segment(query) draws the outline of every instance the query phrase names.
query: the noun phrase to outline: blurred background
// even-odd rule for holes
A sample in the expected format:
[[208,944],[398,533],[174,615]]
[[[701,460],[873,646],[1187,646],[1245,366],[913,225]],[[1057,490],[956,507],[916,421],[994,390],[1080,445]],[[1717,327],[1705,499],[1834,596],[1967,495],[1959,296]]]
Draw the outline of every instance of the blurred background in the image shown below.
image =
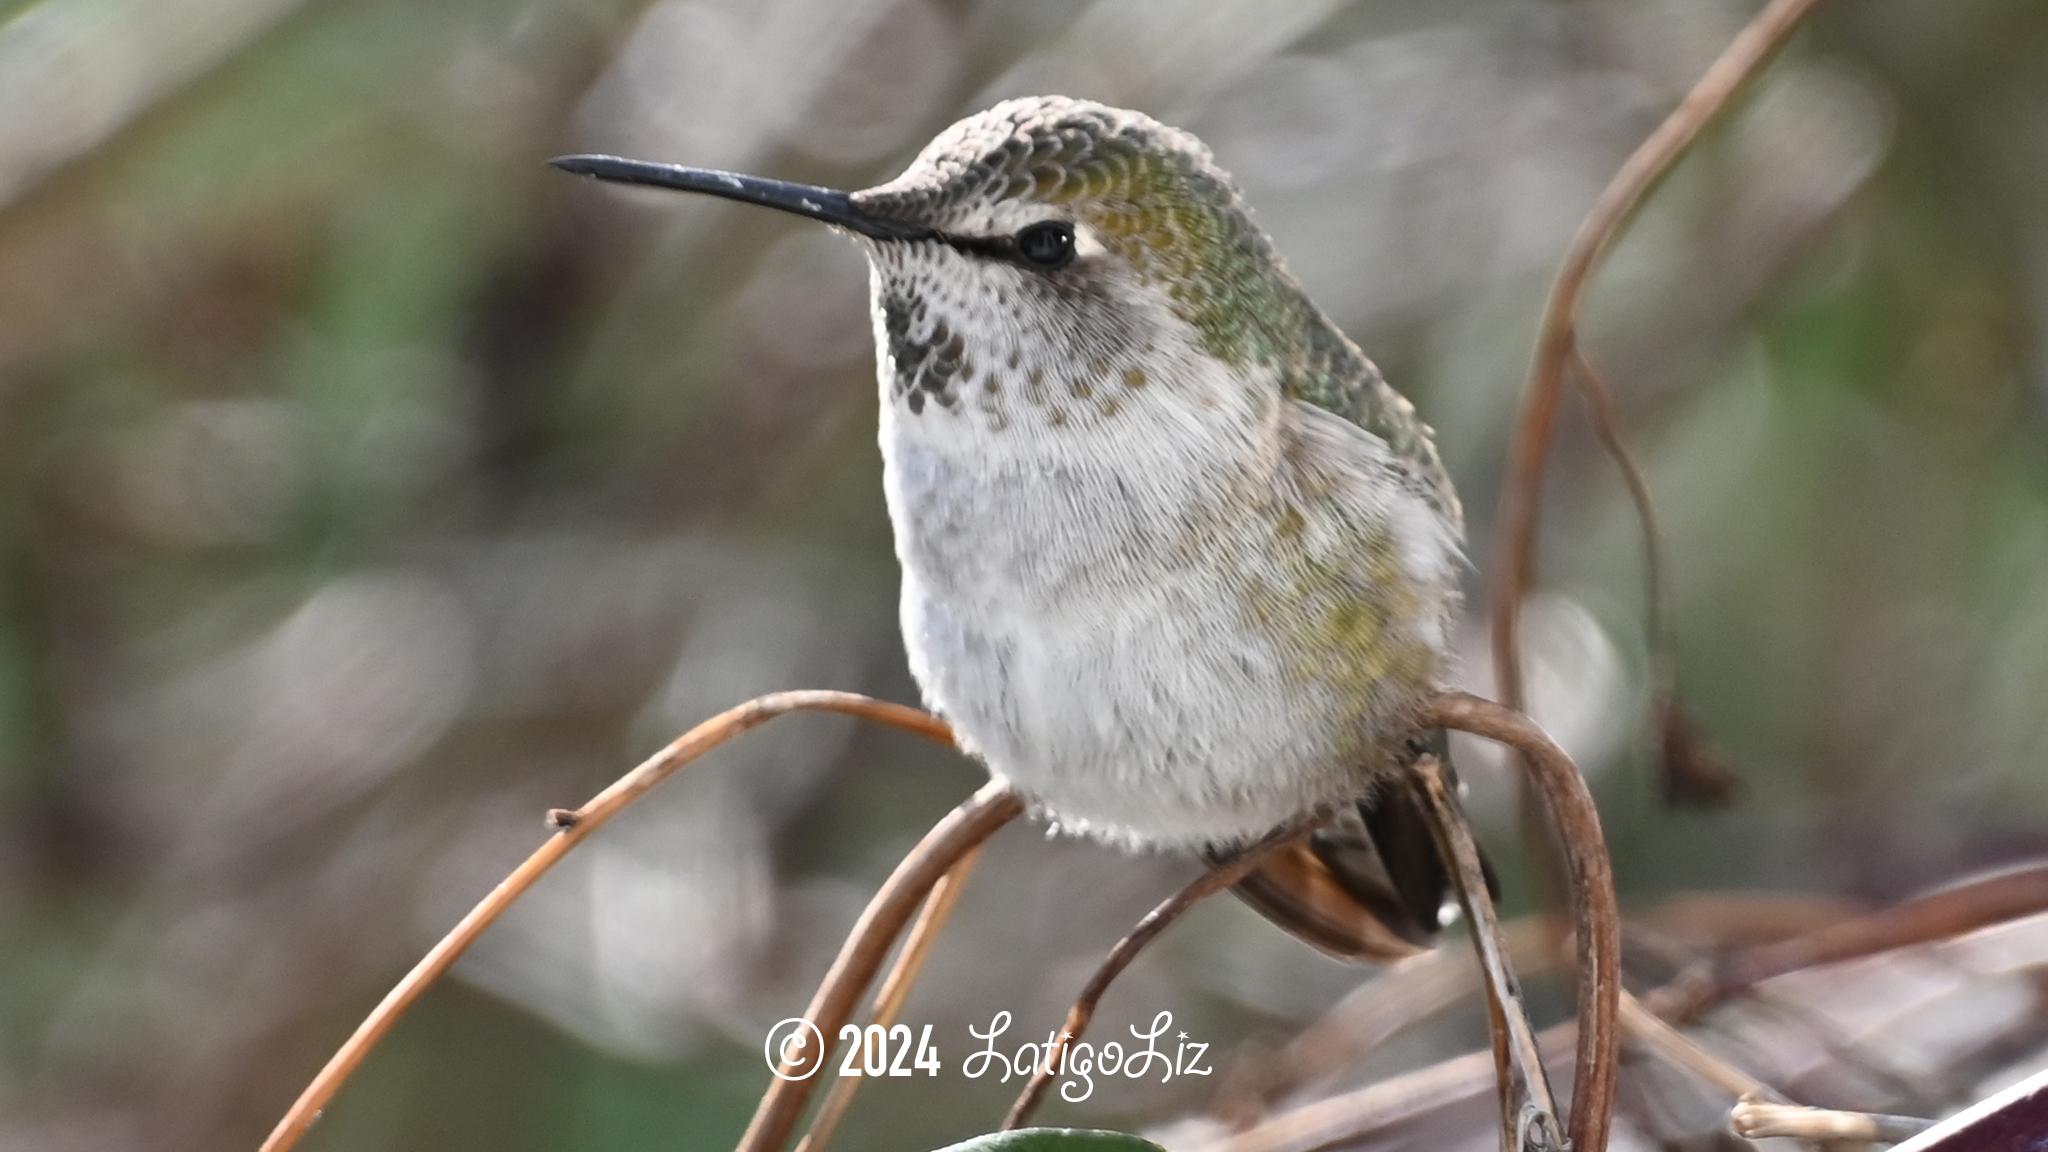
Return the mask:
[[[1501,462],[1542,298],[1570,232],[1607,178],[1754,9],[1721,0],[0,0],[0,1150],[248,1149],[395,977],[545,835],[543,811],[577,804],[686,726],[764,690],[837,687],[915,703],[896,632],[862,261],[853,245],[801,221],[709,200],[614,190],[546,169],[551,154],[598,150],[856,188],[889,178],[941,127],[1004,96],[1056,91],[1139,108],[1199,133],[1237,176],[1299,277],[1433,423],[1469,509],[1474,600],[1485,586]],[[1640,538],[1618,478],[1575,413],[1560,440],[1530,640],[1536,710],[1595,776],[1628,907],[1695,890],[1790,890],[1879,902],[2048,845],[2048,5],[1866,0],[1826,5],[1735,113],[1658,192],[1592,293],[1589,345],[1622,400],[1663,507],[1682,680],[1707,738],[1748,782],[1732,811],[1667,813],[1650,771]],[[762,1032],[800,1008],[865,898],[919,833],[981,781],[980,768],[901,736],[813,716],[782,721],[707,759],[570,857],[398,1028],[307,1141],[308,1149],[725,1149],[763,1088]],[[993,1126],[1016,1086],[961,1078],[967,1025],[1014,1012],[1013,1042],[1050,1029],[1105,947],[1195,864],[1118,854],[1016,825],[994,842],[904,1019],[935,1024],[945,1077],[880,1083],[854,1107],[842,1149],[926,1149]],[[1327,961],[1221,900],[1176,930],[1110,993],[1102,1036],[1165,1010],[1224,1065],[1247,1038],[1283,1036],[1370,974]],[[1048,1120],[1131,1128],[1202,1105],[1215,1081],[1108,1085]],[[1466,771],[1517,911],[1530,906],[1498,765],[1467,748]],[[1485,1026],[1467,1012],[1377,1056],[1382,1072],[1469,1049]],[[1474,611],[1462,682],[1485,692],[1484,621]]]

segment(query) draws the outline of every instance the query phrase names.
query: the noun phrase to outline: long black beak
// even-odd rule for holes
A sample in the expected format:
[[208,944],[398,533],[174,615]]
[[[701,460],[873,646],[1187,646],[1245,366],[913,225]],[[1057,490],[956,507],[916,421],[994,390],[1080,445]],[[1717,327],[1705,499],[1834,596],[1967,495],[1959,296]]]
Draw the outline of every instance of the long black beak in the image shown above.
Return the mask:
[[798,214],[881,240],[915,240],[936,238],[939,234],[931,228],[876,216],[859,209],[846,192],[734,173],[633,160],[607,155],[570,155],[549,160],[551,165],[566,171],[610,181],[698,192]]

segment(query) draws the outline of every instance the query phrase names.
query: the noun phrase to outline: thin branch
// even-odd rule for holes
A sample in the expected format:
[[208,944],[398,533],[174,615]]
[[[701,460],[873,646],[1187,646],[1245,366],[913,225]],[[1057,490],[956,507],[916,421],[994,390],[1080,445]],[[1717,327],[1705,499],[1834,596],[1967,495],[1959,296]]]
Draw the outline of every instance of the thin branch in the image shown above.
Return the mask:
[[[974,846],[942,877],[926,898],[902,948],[876,996],[870,1022],[885,1029],[894,1023],[941,929],[949,917],[981,853],[981,845]],[[837,1077],[812,1120],[811,1125],[796,1146],[796,1152],[823,1152],[866,1077]]]
[[1568,350],[1570,372],[1588,409],[1596,435],[1620,471],[1643,533],[1646,594],[1646,616],[1649,623],[1649,646],[1660,673],[1669,673],[1673,645],[1666,601],[1664,548],[1660,523],[1646,475],[1628,445],[1624,421],[1618,402],[1576,339]]
[[1059,1038],[1011,1108],[1001,1127],[1007,1131],[1023,1125],[1044,1097],[1070,1046],[1081,1038],[1108,986],[1154,938],[1195,904],[1245,878],[1267,855],[1312,832],[1330,818],[1330,812],[1319,810],[1287,824],[1214,867],[1155,907],[1112,949],[1082,991],[1066,1019]]
[[1477,846],[1462,808],[1447,781],[1441,761],[1435,755],[1423,755],[1411,768],[1441,855],[1450,866],[1454,886],[1468,922],[1481,969],[1496,1062],[1503,1152],[1528,1152],[1532,1149],[1558,1149],[1563,1141],[1563,1127],[1516,977],[1506,958],[1507,941],[1491,900]]
[[[1878,913],[1846,920],[1792,940],[1757,946],[1740,953],[1730,967],[1781,975],[1801,968],[1798,959],[1817,965],[1923,944],[2048,910],[2048,864],[2038,864],[1941,890]],[[1391,1127],[1479,1093],[1493,1080],[1491,1052],[1470,1053],[1357,1091],[1309,1103],[1241,1128],[1217,1152],[1306,1152],[1383,1134]],[[1402,963],[1351,997],[1290,1046],[1289,1067],[1345,1060],[1353,1054],[1337,1033],[1354,1021],[1372,1037],[1386,1037],[1417,1015],[1397,1010],[1403,1000],[1421,1001],[1426,1012],[1442,1008],[1465,977],[1451,978],[1450,969],[1468,969],[1471,959],[1439,951]],[[1640,1001],[1624,992],[1620,1001],[1620,1026],[1629,1043],[1664,1060],[1734,1098],[1756,1104],[1782,1103],[1784,1098],[1761,1081],[1658,1020],[1658,1005],[1703,1004],[1707,1001],[1680,994],[1691,985],[1683,980]],[[1519,963],[1530,968],[1541,963],[1529,938],[1533,923],[1506,926]],[[1539,1034],[1541,1049],[1552,1058],[1573,1035],[1569,1025]],[[1744,990],[1715,984],[1720,996]],[[1261,1097],[1272,1101],[1285,1085]]]
[[[1237,1129],[1258,1121],[1281,1100],[1312,1090],[1407,1029],[1461,1001],[1480,981],[1477,957],[1460,949],[1439,948],[1398,961],[1348,994],[1268,1060],[1241,1066],[1220,1087],[1208,1113]],[[1552,933],[1537,918],[1526,917],[1503,925],[1509,962],[1522,973],[1546,971],[1553,967]]]
[[[1258,1110],[1304,1088],[1312,1073],[1328,1074],[1356,1060],[1420,1019],[1453,1005],[1480,982],[1477,958],[1460,950],[1439,949],[1404,961],[1357,989],[1292,1041],[1273,1061],[1277,1068],[1270,1079],[1219,1099],[1210,1112],[1241,1129],[1260,1119]],[[1624,990],[1620,1002],[1620,1024],[1626,1041],[1736,1098],[1782,1099],[1773,1089],[1655,1017],[1641,1002]],[[1542,945],[1551,937],[1537,917],[1502,924],[1506,952],[1515,969],[1523,973],[1549,971],[1554,959]]]
[[1624,420],[1617,401],[1577,340],[1570,347],[1569,364],[1597,436],[1621,472],[1639,523],[1644,549],[1646,639],[1652,671],[1652,724],[1656,734],[1662,789],[1666,803],[1724,807],[1732,803],[1741,788],[1741,778],[1711,751],[1693,723],[1679,691],[1675,632],[1669,606],[1664,539],[1647,477],[1628,445]]
[[[1247,1082],[1222,1084],[1209,1113],[1239,1128],[1252,1124],[1283,1099],[1313,1090],[1403,1031],[1456,1004],[1479,984],[1477,958],[1462,950],[1440,948],[1402,960],[1351,991],[1256,1070]],[[1732,937],[1779,940],[1799,934],[1804,926],[1847,920],[1852,914],[1835,901],[1779,895],[1686,893],[1631,916],[1624,930],[1625,945],[1675,969],[1698,968],[1698,949],[1647,927],[1650,923],[1681,923],[1685,930],[1718,940]],[[1510,962],[1526,981],[1556,968],[1555,935],[1536,914],[1503,923]]]
[[1667,803],[1722,807],[1732,803],[1741,787],[1740,777],[1711,752],[1690,718],[1678,687],[1675,632],[1669,607],[1664,540],[1648,479],[1628,445],[1624,419],[1613,394],[1576,339],[1569,348],[1569,370],[1588,409],[1595,433],[1620,471],[1638,519],[1644,547],[1646,637],[1652,671],[1652,720],[1659,752],[1662,789]]
[[1730,1115],[1730,1128],[1743,1138],[1790,1137],[1819,1143],[1839,1141],[1893,1143],[1904,1141],[1932,1127],[1934,1121],[1913,1117],[1832,1110],[1800,1106],[1744,1101],[1734,1105]]
[[1647,1007],[1663,1020],[1681,1021],[1736,992],[1776,976],[1814,966],[1844,961],[1952,936],[2022,916],[2048,911],[2048,863],[2036,863],[1929,893],[1887,909],[1854,918],[1788,939],[1742,950],[1724,964],[1718,978],[1689,973],[1644,998]]
[[[1389,1129],[1481,1094],[1495,1078],[1492,1053],[1481,1051],[1454,1057],[1404,1075],[1301,1106],[1232,1135],[1214,1152],[1310,1152],[1354,1144],[1370,1136],[1374,1145],[1385,1143]],[[1794,1115],[1863,1116],[1790,1106],[1779,1112],[1759,1111],[1773,1106],[1763,1101],[1739,1102],[1730,1123],[1743,1114],[1776,1120]],[[1575,1026],[1567,1022],[1541,1032],[1536,1039],[1545,1058],[1556,1059],[1575,1039]],[[1757,1082],[1738,1070],[1711,1071],[1706,1067],[1687,1064],[1687,1068],[1725,1089]],[[1641,1020],[1624,1011],[1632,1040],[1643,1040],[1649,1033],[1637,1030]],[[1927,1122],[1910,1118],[1871,1116],[1872,1120],[1926,1126]],[[1858,1139],[1900,1140],[1903,1127],[1886,1136],[1865,1136]],[[1658,1055],[1675,1055],[1679,1048],[1658,1048]]]
[[918,710],[849,693],[799,690],[755,698],[700,724],[632,770],[579,809],[551,811],[549,821],[558,831],[467,914],[384,998],[313,1079],[261,1146],[260,1152],[284,1152],[294,1146],[354,1070],[418,997],[452,966],[485,929],[573,847],[662,780],[711,749],[748,730],[793,711],[833,711],[868,719],[951,745],[952,732],[942,721]]
[[[1496,1081],[1493,1054],[1484,1051],[1470,1053],[1347,1093],[1304,1105],[1231,1136],[1216,1152],[1312,1152],[1344,1145],[1480,1094]],[[1575,1026],[1566,1022],[1538,1034],[1539,1048],[1546,1058],[1554,1059],[1575,1042]]]
[[2048,864],[2036,863],[1933,892],[1887,909],[1785,941],[1746,950],[1729,969],[1726,980],[1737,987],[1746,986],[1780,974],[1903,946],[1953,936],[1979,927],[2048,909]]
[[1492,660],[1500,698],[1508,707],[1520,709],[1524,702],[1518,631],[1521,602],[1533,578],[1542,477],[1554,433],[1567,362],[1576,340],[1582,299],[1599,263],[1650,188],[1675,164],[1735,93],[1779,47],[1818,0],[1771,0],[1729,44],[1673,112],[1621,166],[1583,221],[1568,250],[1544,311],[1524,404],[1512,446],[1500,514],[1500,544],[1490,599]]
[[1518,751],[1547,807],[1562,850],[1576,924],[1578,1037],[1569,1136],[1575,1152],[1604,1152],[1613,1110],[1619,1039],[1620,920],[1613,879],[1596,806],[1573,761],[1535,723],[1517,711],[1468,694],[1447,692],[1432,702],[1419,719],[1423,725],[1463,731],[1505,744]]
[[[905,926],[941,876],[951,870],[962,857],[1023,811],[1023,802],[1004,779],[996,777],[941,820],[898,865],[864,910],[803,1015],[824,1040],[819,1067],[829,1060],[838,1032]],[[793,1080],[779,1075],[770,1083],[736,1152],[775,1152],[783,1147],[816,1082],[815,1075]],[[783,1073],[794,1071],[794,1065],[784,1065]]]
[[1633,1044],[1739,1100],[1755,1100],[1786,1103],[1784,1097],[1760,1080],[1708,1050],[1654,1015],[1632,995],[1624,991],[1621,998],[1621,1018],[1624,1031]]

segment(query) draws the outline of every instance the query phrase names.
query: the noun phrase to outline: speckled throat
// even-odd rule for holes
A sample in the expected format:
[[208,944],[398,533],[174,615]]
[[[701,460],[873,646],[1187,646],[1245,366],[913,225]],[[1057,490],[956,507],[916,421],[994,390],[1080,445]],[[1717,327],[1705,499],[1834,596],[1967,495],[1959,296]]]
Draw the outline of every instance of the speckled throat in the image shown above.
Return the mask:
[[1201,335],[1203,347],[1218,360],[1244,370],[1272,368],[1284,393],[1338,414],[1381,437],[1403,459],[1448,515],[1459,516],[1456,498],[1427,430],[1410,405],[1306,295],[1255,222],[1239,190],[1198,139],[1136,113],[1057,97],[1010,101],[958,124],[934,140],[900,178],[851,196],[855,205],[886,220],[932,228],[939,242],[985,242],[991,223],[1037,215],[1067,215],[1090,230],[1100,245],[1120,258],[1126,275],[1156,292],[1163,303]]

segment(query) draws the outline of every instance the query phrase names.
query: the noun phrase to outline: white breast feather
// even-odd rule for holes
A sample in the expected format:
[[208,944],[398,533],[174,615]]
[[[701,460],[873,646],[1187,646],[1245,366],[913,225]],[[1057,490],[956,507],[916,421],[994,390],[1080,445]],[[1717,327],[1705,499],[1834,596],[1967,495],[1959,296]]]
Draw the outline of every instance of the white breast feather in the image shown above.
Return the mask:
[[[1281,397],[1276,380],[1243,381],[1198,351],[1186,327],[1163,312],[1151,364],[1181,366],[1128,397],[1114,417],[1047,424],[1044,411],[1019,409],[997,430],[972,409],[907,411],[892,398],[893,368],[883,357],[881,437],[887,499],[903,570],[902,622],[912,673],[967,747],[1063,826],[1134,844],[1203,844],[1254,836],[1314,805],[1359,795],[1368,766],[1334,753],[1326,719],[1349,704],[1290,681],[1282,652],[1246,618],[1242,580],[1247,573],[1284,588],[1288,575],[1273,557],[1272,524],[1228,513],[1246,483],[1280,489],[1303,480],[1287,449],[1336,485],[1327,507],[1305,494],[1305,539],[1332,539],[1338,513],[1387,526],[1406,576],[1431,599],[1406,627],[1439,653],[1456,591],[1457,540],[1414,490],[1398,482],[1384,442],[1339,417]],[[1191,525],[1204,534],[1191,549]]]

